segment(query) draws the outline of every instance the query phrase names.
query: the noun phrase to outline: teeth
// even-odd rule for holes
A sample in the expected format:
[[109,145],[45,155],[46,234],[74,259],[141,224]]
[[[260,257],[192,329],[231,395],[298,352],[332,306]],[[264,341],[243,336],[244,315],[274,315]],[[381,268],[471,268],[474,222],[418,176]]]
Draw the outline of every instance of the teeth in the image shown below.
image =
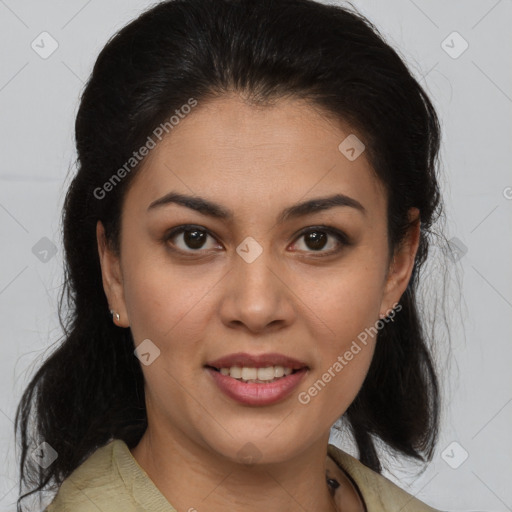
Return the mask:
[[230,373],[228,374],[234,378],[238,379],[242,377],[242,369],[243,368],[234,366],[229,369]]
[[275,366],[274,369],[274,376],[275,378],[279,378],[283,376],[284,374],[284,368],[281,366]]
[[242,369],[241,376],[242,380],[246,380],[245,381],[257,379],[258,371],[256,368],[243,367]]
[[280,366],[271,366],[263,368],[243,367],[234,366],[229,368],[220,368],[220,374],[248,382],[263,382],[267,383],[279,378],[290,375],[293,371],[292,368]]
[[259,368],[257,371],[257,379],[260,380],[266,381],[268,380],[272,380],[275,376],[275,372],[274,367],[270,366],[270,367],[263,368]]

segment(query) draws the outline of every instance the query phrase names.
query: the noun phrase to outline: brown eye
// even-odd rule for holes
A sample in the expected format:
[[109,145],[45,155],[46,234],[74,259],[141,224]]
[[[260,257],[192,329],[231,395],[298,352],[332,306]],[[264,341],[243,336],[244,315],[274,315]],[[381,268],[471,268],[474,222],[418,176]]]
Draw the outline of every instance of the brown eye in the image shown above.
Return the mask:
[[300,233],[298,240],[303,240],[302,244],[297,242],[294,244],[298,250],[306,252],[319,252],[318,256],[330,255],[336,253],[344,247],[350,245],[350,242],[347,236],[342,232],[334,228],[318,226],[319,227],[312,227]]
[[180,226],[167,233],[164,239],[166,242],[183,252],[198,252],[201,250],[206,250],[217,247],[217,245],[210,242],[210,247],[208,244],[209,239],[216,240],[204,229],[193,226]]
[[183,232],[183,240],[185,244],[188,247],[192,249],[201,249],[205,242],[208,235],[205,232],[195,229],[193,230],[187,230]]
[[324,232],[316,231],[312,231],[304,235],[305,244],[311,249],[314,250],[321,250],[325,245],[327,243],[328,237]]

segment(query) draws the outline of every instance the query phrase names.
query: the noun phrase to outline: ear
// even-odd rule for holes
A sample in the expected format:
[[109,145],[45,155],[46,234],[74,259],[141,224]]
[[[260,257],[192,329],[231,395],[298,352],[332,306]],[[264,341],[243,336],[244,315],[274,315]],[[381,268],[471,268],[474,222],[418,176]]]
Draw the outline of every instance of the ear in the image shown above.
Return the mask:
[[[120,327],[129,327],[129,320],[124,299],[124,294],[123,281],[119,257],[115,254],[106,238],[104,227],[101,221],[97,221],[96,233],[99,257],[100,261],[104,291],[106,295],[110,310],[114,310],[113,318],[113,322]],[[115,313],[120,315],[118,320]]]
[[420,237],[420,217],[418,208],[411,208],[409,211],[409,218],[410,226],[401,244],[396,248],[389,268],[382,301],[380,313],[381,318],[385,317],[397,302],[398,303],[408,284],[414,267],[415,257],[418,249]]

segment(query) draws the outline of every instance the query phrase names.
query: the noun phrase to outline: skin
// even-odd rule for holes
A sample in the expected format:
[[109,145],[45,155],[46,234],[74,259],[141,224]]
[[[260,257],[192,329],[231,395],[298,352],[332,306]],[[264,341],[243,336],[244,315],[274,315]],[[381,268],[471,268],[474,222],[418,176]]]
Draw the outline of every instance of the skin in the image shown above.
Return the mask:
[[[149,155],[128,189],[122,209],[120,256],[106,242],[102,224],[98,221],[97,236],[105,292],[111,308],[119,314],[118,326],[130,327],[136,345],[149,338],[160,350],[160,356],[143,369],[145,379],[148,429],[131,454],[177,511],[256,511],[337,510],[324,481],[329,460],[326,455],[330,429],[354,399],[363,382],[373,356],[376,339],[369,338],[368,343],[306,406],[298,402],[298,393],[311,387],[361,333],[397,304],[411,276],[419,238],[419,221],[412,227],[393,257],[389,259],[386,218],[386,194],[364,154],[350,162],[337,147],[353,130],[300,100],[281,100],[272,106],[255,107],[232,94],[197,106]],[[219,390],[204,367],[206,362],[234,352],[262,353],[277,352],[305,361],[309,369],[298,390],[282,402],[267,406],[245,406],[230,399]],[[203,197],[233,211],[232,220],[216,219],[180,205],[170,204],[148,210],[150,204],[171,191]],[[342,193],[362,203],[365,213],[349,206],[339,206],[278,223],[277,216],[292,204]],[[298,231],[321,224],[343,231],[352,243],[344,246],[330,234],[318,248]],[[201,249],[186,244],[183,232],[166,241],[164,236],[171,228],[188,223],[211,232]],[[343,490],[336,496],[338,509],[363,510],[344,472],[338,471]],[[256,239],[264,252],[249,264],[235,250],[248,235]],[[259,458],[254,464],[243,464],[238,453],[249,442],[257,448]],[[323,257],[317,255],[339,248],[339,252]],[[419,213],[411,209],[411,220]]]

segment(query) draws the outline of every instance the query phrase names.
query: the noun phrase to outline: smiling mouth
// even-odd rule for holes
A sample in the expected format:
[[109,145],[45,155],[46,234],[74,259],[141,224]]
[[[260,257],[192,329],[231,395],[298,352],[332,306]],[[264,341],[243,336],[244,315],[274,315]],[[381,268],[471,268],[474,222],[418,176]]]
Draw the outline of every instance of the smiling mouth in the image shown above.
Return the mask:
[[222,374],[222,375],[230,377],[241,382],[263,384],[269,384],[305,369],[306,367],[295,369],[288,367],[276,365],[277,366],[259,367],[261,368],[235,366],[218,368],[208,365],[205,366]]

